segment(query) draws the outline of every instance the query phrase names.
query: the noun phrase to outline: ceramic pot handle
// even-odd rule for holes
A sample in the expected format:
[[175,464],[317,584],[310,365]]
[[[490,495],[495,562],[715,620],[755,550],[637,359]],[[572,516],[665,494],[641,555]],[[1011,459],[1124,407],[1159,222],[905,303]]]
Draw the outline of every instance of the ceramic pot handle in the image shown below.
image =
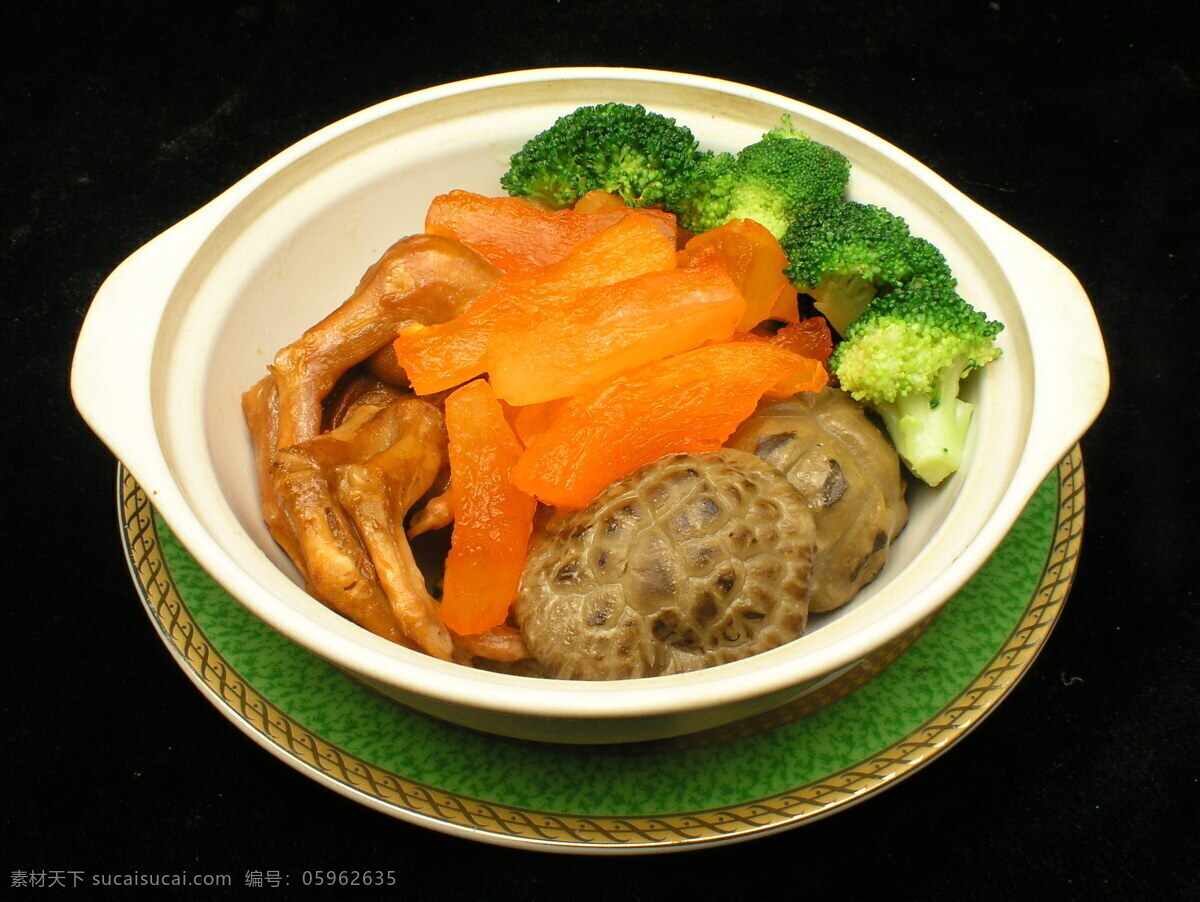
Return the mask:
[[116,267],[99,288],[82,325],[72,363],[71,390],[76,406],[85,420],[112,452],[140,479],[148,479],[151,484],[160,484],[158,469],[166,466],[155,434],[152,398],[152,374],[154,341],[168,311],[171,296],[185,268],[210,231],[208,207],[182,221],[142,246]]
[[973,222],[1002,266],[1021,307],[1030,346],[1033,369],[1033,393],[1029,443],[1016,476],[1030,493],[1079,440],[1103,409],[1110,385],[1106,351],[1094,310],[1082,285],[1064,264],[1039,245],[993,215],[980,209]]

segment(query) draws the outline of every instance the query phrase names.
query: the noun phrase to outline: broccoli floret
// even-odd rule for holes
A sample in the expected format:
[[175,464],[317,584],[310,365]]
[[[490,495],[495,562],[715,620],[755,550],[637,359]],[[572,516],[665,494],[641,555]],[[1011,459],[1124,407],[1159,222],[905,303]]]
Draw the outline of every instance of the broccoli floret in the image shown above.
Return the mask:
[[1004,327],[976,310],[953,289],[943,285],[910,285],[876,298],[852,324],[829,360],[843,390],[879,414],[901,459],[915,476],[933,487],[960,467],[973,406],[958,397],[960,380],[1001,355],[993,340]]
[[759,141],[744,148],[736,154],[723,153],[710,155],[692,170],[691,176],[668,195],[667,209],[677,213],[681,225],[693,232],[703,232],[734,219],[753,219],[780,239],[794,217],[808,206],[842,199],[846,189],[850,167],[848,160],[835,149],[812,140],[788,124],[765,134]]
[[646,110],[643,106],[612,102],[578,108],[526,142],[510,159],[510,167],[501,178],[501,186],[512,196],[529,196],[556,209],[570,205],[588,191],[597,190],[618,194],[627,205],[641,207],[663,205],[669,187],[683,181],[704,154],[698,150],[698,142],[691,131],[670,118]]
[[706,153],[691,170],[687,177],[671,187],[664,206],[667,210],[676,214],[680,225],[689,231],[698,234],[719,226],[732,219],[730,198],[738,179],[736,156],[730,153]]
[[939,284],[953,289],[955,280],[943,255],[931,242],[911,234],[905,220],[881,207],[846,200],[803,209],[792,221],[780,242],[790,263],[784,272],[798,290],[813,297],[817,308],[843,336],[851,323],[864,311],[873,298],[896,287],[912,284]]

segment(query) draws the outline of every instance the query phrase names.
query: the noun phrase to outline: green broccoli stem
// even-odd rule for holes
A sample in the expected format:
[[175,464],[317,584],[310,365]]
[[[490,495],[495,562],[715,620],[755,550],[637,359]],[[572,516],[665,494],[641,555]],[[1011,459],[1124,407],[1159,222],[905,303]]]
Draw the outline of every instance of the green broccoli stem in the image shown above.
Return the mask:
[[806,292],[813,297],[815,308],[823,314],[838,334],[844,336],[849,325],[861,316],[876,295],[876,287],[869,281],[854,273],[847,273],[842,275],[825,274],[820,283]]
[[948,367],[940,381],[938,394],[910,394],[889,403],[879,403],[871,405],[882,418],[898,454],[912,473],[930,486],[935,486],[960,468],[973,409],[973,405],[957,397],[961,367]]

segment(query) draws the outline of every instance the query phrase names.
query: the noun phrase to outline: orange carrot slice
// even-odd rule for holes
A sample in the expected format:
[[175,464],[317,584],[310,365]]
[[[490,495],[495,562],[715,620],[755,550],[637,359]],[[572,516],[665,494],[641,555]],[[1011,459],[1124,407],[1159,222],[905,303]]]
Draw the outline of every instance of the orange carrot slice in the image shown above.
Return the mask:
[[741,421],[750,415],[765,392],[785,389],[812,379],[814,366],[825,376],[821,364],[766,343],[733,341],[701,347],[640,367],[588,393],[567,399],[547,426],[531,440],[510,474],[515,486],[545,503],[564,508],[580,508],[589,503],[604,487],[664,455],[677,452],[701,453],[719,448]]
[[534,404],[573,395],[635,367],[711,342],[728,340],[743,315],[746,303],[718,255],[709,255],[688,269],[651,272],[608,286],[579,291],[568,305],[554,311],[553,316],[533,316],[525,327],[497,333],[488,346],[484,363],[497,396],[514,405]]
[[795,323],[801,320],[798,307],[798,292],[790,285],[781,291],[769,313],[767,319],[788,323]]
[[566,397],[555,400],[511,408],[514,413],[510,418],[510,422],[522,443],[527,446],[539,435],[546,430],[567,402]]
[[821,316],[814,316],[795,323],[789,323],[772,334],[766,331],[739,332],[734,335],[734,340],[757,341],[767,342],[805,357],[826,362],[833,351],[832,334],[827,320]]
[[585,193],[574,205],[572,209],[577,213],[592,213],[627,208],[627,206],[619,195],[601,190],[594,190]]
[[749,219],[735,219],[723,225],[699,234],[689,240],[679,255],[679,267],[687,268],[711,250],[722,256],[733,279],[746,298],[746,310],[738,331],[748,331],[767,318],[795,319],[797,291],[783,273],[788,261],[777,239],[761,224]]
[[441,616],[448,628],[461,635],[475,635],[503,623],[517,594],[536,505],[534,498],[516,488],[510,480],[511,471],[521,452],[521,445],[505,418],[504,411],[485,380],[476,380],[452,392],[446,400],[446,421],[453,486],[454,525],[445,568]]
[[415,391],[421,395],[452,388],[484,373],[485,355],[491,339],[500,331],[524,329],[535,317],[568,308],[579,290],[612,284],[644,273],[674,268],[676,249],[649,218],[639,213],[625,216],[600,233],[583,241],[559,262],[530,273],[502,275],[490,291],[473,303],[463,314],[445,323],[428,326],[413,324],[404,328],[394,343],[397,362],[405,370]]
[[454,238],[476,251],[502,270],[511,273],[529,272],[560,261],[579,243],[603,231],[629,214],[638,213],[653,222],[674,245],[676,240],[675,215],[656,209],[635,209],[622,205],[605,207],[599,198],[591,200],[582,213],[571,209],[551,211],[537,207],[522,199],[511,197],[490,197],[465,191],[457,190],[434,198],[427,212],[425,227],[426,233]]
[[827,361],[833,352],[832,335],[828,321],[823,316],[814,316],[795,323],[790,323],[779,330],[773,337],[772,341],[779,346],[805,357]]

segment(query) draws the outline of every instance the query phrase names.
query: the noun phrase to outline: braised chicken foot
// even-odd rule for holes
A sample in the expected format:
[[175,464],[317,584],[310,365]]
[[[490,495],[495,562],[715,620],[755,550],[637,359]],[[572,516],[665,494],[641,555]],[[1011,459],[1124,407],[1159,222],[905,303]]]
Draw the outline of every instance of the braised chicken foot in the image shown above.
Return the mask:
[[271,534],[304,576],[307,591],[344,616],[379,635],[447,660],[475,655],[513,661],[528,655],[518,631],[503,626],[478,637],[458,637],[446,628],[411,551],[403,523],[420,498],[433,494],[413,533],[448,526],[454,516],[444,477],[448,467],[444,419],[438,405],[400,392],[407,379],[386,353],[401,327],[412,322],[435,324],[454,318],[492,286],[500,271],[462,244],[439,236],[416,235],[399,240],[366,272],[353,294],[337,309],[276,354],[268,374],[243,395],[243,410],[253,441],[263,515]]
[[[512,663],[529,659],[531,655],[519,630],[506,625],[501,625],[492,628],[483,633],[470,636],[460,636],[452,633],[457,648],[468,655],[502,663]],[[459,658],[460,663],[470,663]]]
[[453,522],[453,490],[448,485],[445,490],[431,497],[422,508],[414,514],[410,522],[407,534],[410,539],[414,538],[422,534],[447,527]]
[[441,413],[433,405],[411,396],[396,399],[381,407],[363,403],[349,412],[340,427],[277,453],[270,474],[274,490],[300,540],[309,592],[365,627],[388,638],[403,637],[406,643],[447,659],[453,647],[409,550],[402,523],[409,508],[432,484],[446,462],[446,436]]
[[333,468],[334,493],[352,520],[374,564],[380,584],[404,633],[428,654],[451,661],[455,647],[449,631],[441,621],[436,602],[429,593],[404,531],[404,520],[412,505],[432,487],[446,461],[446,436],[440,413],[432,406],[415,398],[394,402],[375,418],[394,421],[397,438],[391,445],[361,462],[348,462]]
[[279,398],[274,375],[269,373],[242,396],[243,414],[248,426],[253,446],[258,480],[260,505],[263,518],[273,539],[285,552],[302,575],[306,575],[304,557],[296,531],[279,501],[270,471],[276,459],[278,428]]
[[354,527],[331,490],[325,469],[311,451],[300,446],[279,451],[271,468],[271,480],[282,508],[287,514],[298,540],[308,592],[342,615],[374,633],[392,641],[409,644],[376,578],[375,568],[359,540]]
[[407,322],[434,324],[452,319],[493,285],[500,271],[476,253],[453,239],[428,235],[414,235],[396,241],[364,275],[353,295],[334,311],[276,354],[272,366],[279,393],[278,448],[284,448],[315,437],[321,429],[322,401],[342,375],[386,346]]

